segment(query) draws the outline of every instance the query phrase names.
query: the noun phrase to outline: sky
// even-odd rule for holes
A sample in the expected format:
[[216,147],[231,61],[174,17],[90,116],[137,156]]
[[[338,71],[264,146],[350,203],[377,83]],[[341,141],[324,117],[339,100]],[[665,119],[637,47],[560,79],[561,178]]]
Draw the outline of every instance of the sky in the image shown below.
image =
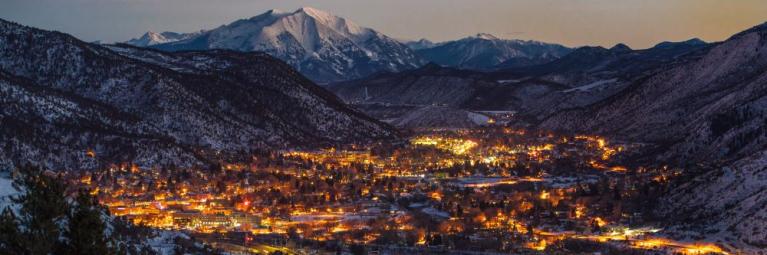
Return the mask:
[[372,28],[397,39],[415,39],[426,38],[433,41],[442,41],[456,39],[479,33],[489,33],[501,38],[531,40],[558,43],[568,46],[598,45],[609,47],[622,42],[634,48],[646,48],[663,41],[680,41],[696,37],[708,41],[721,41],[736,33],[767,21],[767,0],[376,0],[335,0],[313,1],[287,0],[29,0],[0,0],[0,18],[31,26],[68,33],[86,41],[117,42],[140,36],[147,31],[164,31],[189,32],[214,28],[241,18],[253,17],[270,9],[294,10],[306,5],[321,9],[353,21],[359,25]]

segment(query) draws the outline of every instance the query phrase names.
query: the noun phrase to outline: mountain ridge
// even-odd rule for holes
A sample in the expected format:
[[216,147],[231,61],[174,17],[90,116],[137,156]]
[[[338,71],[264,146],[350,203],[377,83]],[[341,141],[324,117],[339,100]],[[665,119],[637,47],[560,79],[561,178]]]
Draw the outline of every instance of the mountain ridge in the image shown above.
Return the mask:
[[203,50],[212,49],[228,49],[240,51],[263,51],[286,62],[316,82],[330,82],[363,77],[381,71],[402,71],[420,66],[424,61],[405,45],[375,30],[357,25],[349,20],[311,7],[304,7],[292,12],[283,12],[275,9],[246,19],[242,19],[202,32],[195,36],[181,40],[151,45],[148,47],[169,51]]
[[[13,130],[6,130],[7,138],[19,140],[14,145],[0,150],[0,154],[16,165],[39,158],[40,164],[77,169],[99,167],[95,163],[79,165],[85,148],[96,150],[101,163],[138,162],[144,167],[171,164],[186,166],[209,163],[220,155],[244,156],[254,151],[285,146],[317,146],[343,142],[389,139],[396,137],[396,132],[388,126],[347,107],[335,97],[307,79],[283,62],[265,54],[228,51],[185,52],[173,53],[116,45],[103,46],[86,43],[66,34],[35,29],[0,19],[0,69],[15,77],[26,79],[29,86],[71,95],[76,98],[59,96],[44,100],[22,101],[34,96],[20,92],[17,79],[6,78],[8,106],[24,102],[25,107],[5,107],[4,118],[30,124],[30,130],[37,130],[39,137],[68,137],[75,140],[69,150],[65,143],[58,146],[26,142],[23,137],[15,137]],[[45,112],[25,113],[24,109],[45,107],[50,104],[72,105],[79,101],[99,102],[83,104],[83,110],[72,109],[63,116],[82,111],[102,112],[100,105],[117,110],[99,115],[86,115],[82,118],[47,118]],[[128,126],[144,127],[139,129],[128,127],[117,119],[105,118],[97,116],[129,116],[139,122]],[[61,157],[41,157],[50,154],[49,150],[60,150]],[[96,133],[80,126],[101,126]],[[37,121],[23,121],[31,117]]]
[[545,63],[561,57],[569,53],[571,49],[558,44],[552,44],[535,41],[512,40],[502,39],[487,33],[478,33],[478,34],[451,41],[443,42],[428,48],[423,48],[415,51],[421,56],[428,61],[434,62],[446,66],[461,68],[479,70],[491,70],[496,68],[500,65],[505,67],[535,65]]
[[765,178],[764,163],[767,158],[767,127],[767,29],[767,25],[760,25],[737,34],[722,42],[714,43],[682,56],[678,60],[657,68],[632,84],[624,91],[597,103],[556,113],[544,119],[538,127],[568,132],[591,132],[627,140],[649,143],[657,146],[649,161],[666,163],[684,168],[688,179],[675,185],[662,197],[656,215],[677,222],[668,227],[679,238],[694,238],[696,233],[707,233],[731,244],[758,249],[765,247],[767,228],[763,223],[767,213],[764,206],[767,202],[763,182]]

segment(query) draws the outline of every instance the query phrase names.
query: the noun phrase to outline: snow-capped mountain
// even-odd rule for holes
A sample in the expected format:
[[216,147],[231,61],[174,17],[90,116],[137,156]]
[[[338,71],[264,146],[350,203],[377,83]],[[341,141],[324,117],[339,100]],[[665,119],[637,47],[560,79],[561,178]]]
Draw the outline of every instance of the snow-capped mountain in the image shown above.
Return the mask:
[[273,10],[251,18],[238,20],[230,24],[202,32],[195,36],[177,41],[150,45],[154,48],[168,51],[191,50],[224,49],[243,51],[261,51],[283,60],[314,81],[325,82],[345,80],[363,77],[380,71],[402,71],[420,66],[424,62],[411,49],[396,40],[369,28],[359,26],[348,20],[313,8],[305,7],[293,12]]
[[0,150],[0,166],[7,167],[30,162],[53,169],[92,169],[109,163],[132,162],[146,167],[171,164],[182,166],[205,164],[223,155],[249,157],[250,152],[266,148],[313,146],[339,142],[360,141],[392,138],[395,134],[388,126],[347,107],[334,96],[305,78],[284,62],[262,53],[251,53],[222,50],[170,53],[125,45],[105,46],[86,43],[66,34],[40,30],[0,20],[0,138],[4,143]]
[[424,48],[417,50],[418,55],[429,61],[446,66],[471,69],[478,69],[483,70],[494,69],[498,67],[509,67],[526,66],[545,63],[559,58],[569,53],[571,49],[561,45],[533,41],[511,40],[501,39],[490,34],[481,33],[476,35],[453,41],[444,42],[429,48]]
[[401,41],[412,50],[419,50],[423,49],[430,48],[437,46],[438,44],[431,41],[427,39],[424,38],[416,41]]
[[195,37],[204,31],[192,33],[183,33],[167,32],[158,33],[150,31],[138,38],[135,38],[125,42],[126,43],[134,46],[143,47],[159,44],[179,41]]

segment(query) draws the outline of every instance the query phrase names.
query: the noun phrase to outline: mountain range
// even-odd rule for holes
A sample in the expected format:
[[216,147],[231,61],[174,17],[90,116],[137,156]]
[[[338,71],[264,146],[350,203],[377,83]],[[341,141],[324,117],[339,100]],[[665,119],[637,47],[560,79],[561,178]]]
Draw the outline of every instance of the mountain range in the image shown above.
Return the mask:
[[412,50],[400,42],[372,29],[359,26],[348,20],[308,6],[292,12],[273,10],[247,19],[243,19],[212,29],[191,34],[182,34],[167,32],[158,34],[150,32],[143,37],[126,42],[138,46],[146,46],[167,51],[222,49],[241,51],[258,51],[267,53],[286,62],[311,79],[317,82],[329,82],[362,77],[381,71],[401,71],[417,67],[424,63]]
[[[365,78],[331,84],[326,87],[345,101],[356,105],[362,110],[377,117],[382,116],[389,118],[406,113],[401,106],[407,106],[412,110],[423,106],[440,105],[455,109],[472,110],[492,110],[515,111],[531,119],[541,119],[560,110],[584,106],[597,102],[617,93],[656,68],[682,60],[682,56],[693,53],[697,50],[705,48],[707,44],[697,39],[683,42],[666,42],[649,49],[633,50],[621,44],[609,49],[601,47],[581,47],[560,58],[544,64],[503,69],[494,71],[476,71],[446,67],[432,63],[418,69],[396,73],[382,73]],[[388,107],[392,114],[386,114]]]
[[556,44],[552,44],[535,41],[512,40],[502,39],[486,33],[481,33],[476,35],[453,41],[430,45],[424,41],[420,41],[422,46],[416,46],[419,44],[411,44],[411,48],[415,45],[416,53],[428,61],[441,65],[465,69],[482,70],[490,70],[500,68],[527,66],[546,63],[557,59],[569,53],[572,49]]
[[347,107],[334,96],[310,81],[281,61],[263,53],[249,53],[224,50],[192,51],[173,53],[122,45],[105,46],[86,43],[66,34],[41,30],[6,21],[0,20],[0,116],[1,121],[0,134],[4,143],[0,150],[0,161],[5,168],[32,162],[54,169],[91,169],[114,163],[135,163],[145,167],[161,165],[193,166],[214,163],[224,157],[250,156],[255,151],[268,148],[317,146],[327,144],[392,138],[397,134],[388,126]]
[[225,49],[240,51],[258,51],[267,53],[286,62],[311,79],[320,83],[329,83],[361,78],[382,72],[398,72],[413,69],[429,62],[457,68],[480,70],[527,66],[546,63],[564,56],[573,50],[562,45],[531,41],[501,39],[489,34],[479,34],[458,40],[436,43],[423,39],[415,41],[396,40],[375,30],[357,25],[347,19],[310,7],[304,7],[292,12],[273,10],[247,19],[243,19],[212,29],[189,33],[163,32],[147,32],[143,36],[124,42],[133,46],[154,48],[166,51]]
[[182,40],[189,39],[195,37],[199,35],[204,31],[193,33],[184,33],[166,32],[158,33],[150,31],[140,37],[129,40],[124,43],[140,47],[145,47],[160,44],[174,42]]
[[559,112],[545,118],[539,127],[571,132],[594,132],[633,141],[657,145],[652,157],[655,162],[668,162],[683,166],[690,172],[700,172],[690,180],[683,182],[668,192],[658,210],[659,215],[681,223],[673,228],[678,230],[681,237],[695,238],[687,230],[695,229],[697,233],[707,233],[729,243],[759,247],[767,247],[767,226],[763,223],[767,215],[767,187],[763,184],[767,177],[764,166],[767,159],[767,69],[767,23],[737,34],[722,42],[710,44],[683,56],[675,61],[652,68],[621,91],[599,102]]

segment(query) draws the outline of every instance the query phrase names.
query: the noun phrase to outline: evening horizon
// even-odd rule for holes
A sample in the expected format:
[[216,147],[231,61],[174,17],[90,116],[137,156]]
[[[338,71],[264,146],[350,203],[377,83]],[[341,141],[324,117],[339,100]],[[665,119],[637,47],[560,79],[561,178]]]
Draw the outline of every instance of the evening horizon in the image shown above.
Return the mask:
[[731,35],[767,21],[767,3],[750,0],[724,4],[718,0],[664,2],[663,6],[657,1],[623,1],[619,3],[599,0],[577,1],[483,1],[478,4],[461,1],[420,1],[413,3],[405,1],[386,1],[360,2],[339,0],[318,2],[304,1],[231,1],[226,4],[209,4],[203,1],[165,1],[158,3],[146,1],[124,1],[114,0],[102,1],[80,0],[63,3],[55,1],[21,1],[11,0],[0,13],[0,18],[24,24],[72,34],[86,41],[120,42],[137,37],[148,31],[194,32],[203,29],[212,29],[239,19],[252,17],[272,9],[292,11],[305,6],[313,7],[350,20],[361,26],[372,28],[397,39],[416,40],[423,38],[436,42],[454,40],[480,33],[488,33],[504,39],[532,40],[560,44],[571,47],[591,45],[607,47],[622,43],[638,49],[647,48],[664,41],[681,41],[696,38],[709,42],[725,40]]

